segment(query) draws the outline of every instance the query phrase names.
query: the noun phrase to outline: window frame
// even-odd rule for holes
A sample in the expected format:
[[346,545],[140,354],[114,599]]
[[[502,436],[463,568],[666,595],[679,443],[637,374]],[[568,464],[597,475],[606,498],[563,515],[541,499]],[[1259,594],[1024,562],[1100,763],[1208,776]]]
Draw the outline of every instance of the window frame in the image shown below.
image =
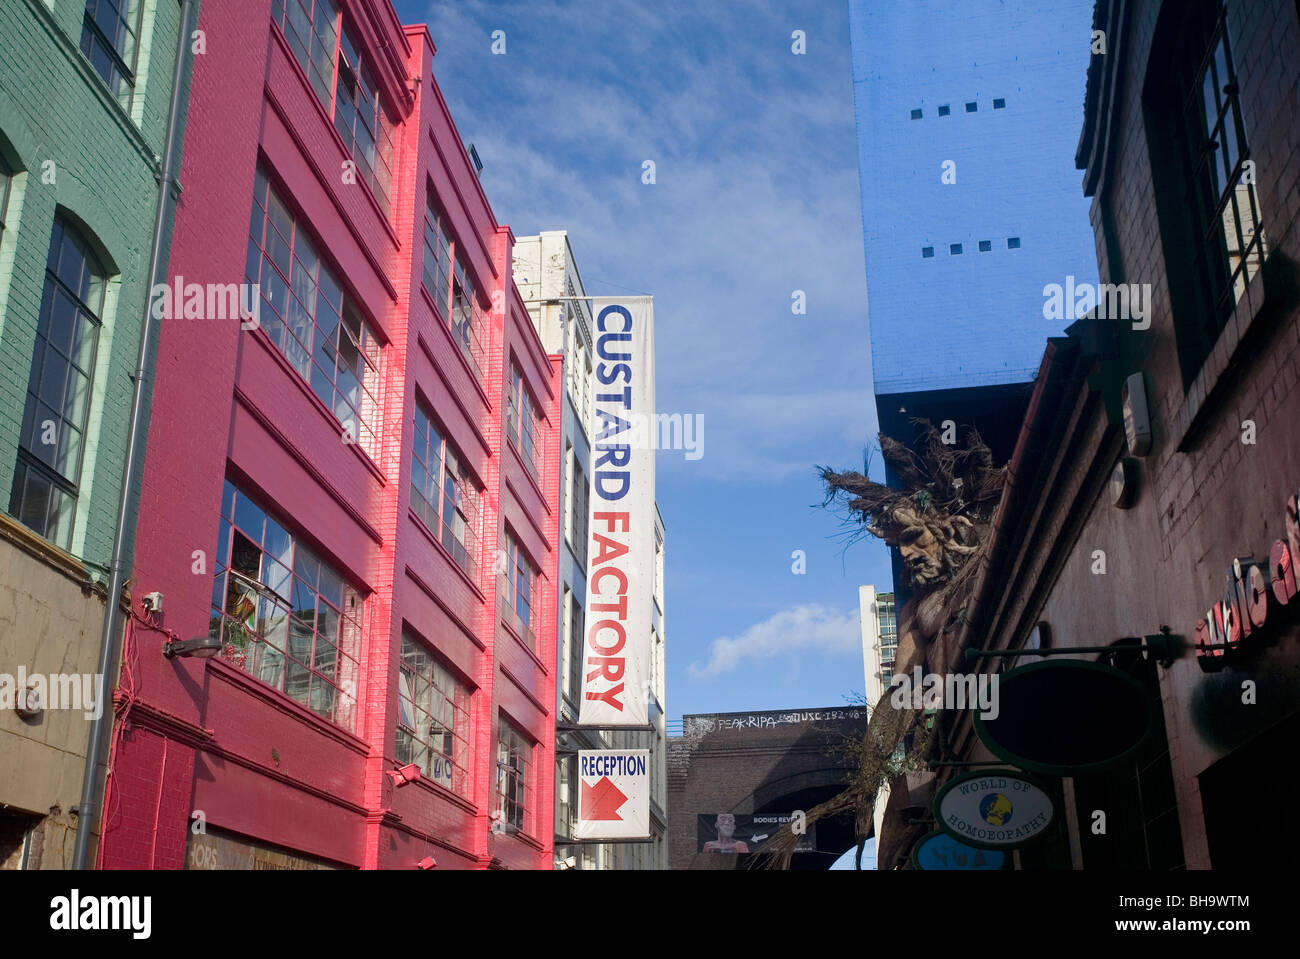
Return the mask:
[[[276,24],[322,106],[332,119],[334,113],[334,95],[336,80],[341,11],[337,0],[272,0],[271,11],[272,21]],[[299,30],[289,16],[289,3],[307,15],[307,28],[310,34],[304,41],[299,35]],[[326,44],[319,28],[327,22],[330,27],[332,39]],[[317,40],[324,55],[319,62],[312,57]],[[319,9],[330,9],[332,13],[328,20],[316,17]],[[328,57],[329,77],[321,76],[324,56]],[[316,84],[316,77],[323,81],[324,88]]]
[[[484,383],[487,351],[485,339],[488,331],[487,314],[481,303],[480,291],[461,252],[461,244],[450,227],[445,209],[439,204],[431,183],[427,185],[423,243],[422,286],[429,295],[478,381]],[[459,297],[456,289],[460,283]]]
[[[478,582],[480,538],[480,491],[471,473],[464,467],[465,459],[446,435],[446,431],[425,402],[417,395],[414,414],[410,488],[412,508],[458,565],[474,582]],[[464,536],[456,537],[456,522],[448,523],[449,505],[455,512]],[[423,490],[417,482],[419,470],[423,471],[426,484]],[[448,483],[458,495],[449,497]],[[433,440],[437,438],[436,464]],[[432,491],[436,504],[428,501]],[[436,472],[437,483],[432,482]]]
[[[328,408],[346,443],[357,445],[372,462],[378,460],[381,436],[385,342],[381,340],[375,327],[340,280],[305,221],[287,201],[262,163],[258,165],[251,207],[244,281],[259,290],[259,327],[312,392]],[[349,398],[347,376],[355,381],[355,401]],[[320,322],[323,316],[336,322],[331,332]],[[352,369],[342,365],[350,355],[354,363]],[[345,419],[340,414],[340,405],[352,415]],[[333,370],[327,371],[323,360],[330,360]],[[253,275],[255,249],[258,274]],[[282,309],[274,305],[276,297],[283,303]]]
[[[54,218],[42,290],[41,306],[34,338],[8,513],[63,550],[70,550],[79,501],[98,356],[98,340],[102,328],[109,272],[86,234],[60,211]],[[33,473],[47,486],[43,523],[39,528],[24,520]],[[43,392],[52,354],[64,363],[59,364],[62,379],[57,413],[50,409]],[[55,338],[54,319],[57,297],[64,297],[73,312],[67,333],[67,354]],[[56,423],[54,462],[49,462],[31,446],[38,429],[44,434],[44,422]],[[58,465],[65,438],[73,433],[80,439],[71,475]],[[84,389],[75,423],[67,414],[73,376],[80,374]],[[77,290],[69,285],[64,258],[69,251],[77,256]],[[52,527],[51,509],[59,496],[63,504],[62,527]],[[42,410],[53,413],[53,417],[40,415]]]
[[538,652],[538,639],[533,627],[533,617],[540,600],[540,571],[520,545],[518,539],[507,526],[504,535],[507,570],[500,585],[506,590],[503,595],[504,607],[510,611],[510,626],[533,652]]
[[[1195,64],[1164,79],[1158,99],[1166,109],[1159,114],[1170,136],[1171,164],[1157,171],[1161,189],[1184,218],[1190,240],[1177,247],[1165,243],[1166,257],[1187,269],[1179,289],[1173,294],[1185,308],[1174,308],[1175,337],[1185,393],[1189,390],[1206,363],[1255,276],[1260,272],[1269,253],[1256,184],[1242,182],[1251,154],[1241,111],[1239,78],[1226,24],[1226,13],[1223,3],[1192,4],[1170,41],[1180,63]],[[1243,207],[1251,229],[1244,228]]]
[[585,610],[579,597],[576,592],[571,597],[569,667],[567,697],[574,706],[580,706],[582,695],[582,673],[585,648]]
[[530,834],[530,819],[533,791],[533,755],[535,747],[533,740],[502,713],[497,713],[495,807],[496,818],[515,831]]
[[[403,764],[414,763],[420,767],[422,775],[468,800],[472,786],[472,764],[473,686],[462,680],[433,647],[404,625],[401,632],[398,681],[397,714],[394,730],[394,748],[397,761]],[[415,724],[420,718],[416,713],[422,713],[428,721],[428,739],[421,739]],[[447,762],[448,770],[446,776],[436,775],[438,758]],[[444,708],[441,719],[436,715],[434,708],[439,697]],[[423,692],[429,693],[427,709],[418,700]],[[406,721],[403,708],[409,703],[411,723]],[[417,745],[423,747],[423,763]],[[435,743],[440,736],[442,740],[441,748]],[[404,747],[403,736],[410,740]],[[450,688],[441,688],[440,681]],[[427,673],[420,672],[427,665]]]
[[[86,0],[83,11],[81,36],[77,46],[119,104],[127,108],[134,93],[138,67],[141,28],[143,21],[144,0]],[[116,23],[119,32],[132,37],[132,48],[128,53],[118,48],[118,38],[108,38],[96,18],[101,3],[109,3],[117,14]],[[104,50],[110,62],[109,69],[118,71],[118,87],[114,88],[113,79],[101,72],[87,46]],[[119,8],[124,2],[129,8],[124,16]],[[93,14],[91,9],[92,4],[96,6]]]
[[[391,212],[393,172],[395,145],[393,134],[395,124],[385,102],[368,56],[349,23],[349,16],[339,18],[332,98],[331,122],[386,218]],[[369,138],[374,154],[373,162],[358,146],[364,146],[358,123]],[[351,93],[345,101],[343,87],[345,65],[353,80]],[[372,123],[365,122],[368,115],[374,119]]]
[[590,508],[589,487],[586,474],[574,451],[571,474],[570,495],[570,546],[579,561],[585,569],[588,556],[588,513]]
[[539,426],[540,418],[537,405],[517,363],[512,360],[510,369],[509,390],[507,405],[507,434],[534,480],[540,480],[541,438]]
[[2,153],[0,156],[0,180],[3,180],[3,187],[0,191],[0,241],[2,243],[7,224],[8,207],[12,189],[13,180],[16,174]]
[[[227,476],[223,488],[210,610],[209,635],[223,643],[218,656],[324,720],[354,733],[358,716],[360,667],[366,596],[310,545],[296,528],[281,521],[279,512],[263,506],[260,497],[252,496]],[[317,677],[332,690],[326,715],[315,695]],[[290,687],[291,676],[298,679],[305,670],[308,687],[302,699]],[[244,568],[253,557],[255,549],[258,568],[255,574]],[[304,656],[294,649],[306,639],[311,647]],[[333,612],[333,641],[320,624],[330,624]],[[324,671],[332,651],[333,679]],[[310,597],[312,610],[300,609],[300,604]],[[251,526],[260,521],[261,531],[255,534]],[[283,624],[274,617],[283,611]],[[280,632],[273,639],[270,629]]]

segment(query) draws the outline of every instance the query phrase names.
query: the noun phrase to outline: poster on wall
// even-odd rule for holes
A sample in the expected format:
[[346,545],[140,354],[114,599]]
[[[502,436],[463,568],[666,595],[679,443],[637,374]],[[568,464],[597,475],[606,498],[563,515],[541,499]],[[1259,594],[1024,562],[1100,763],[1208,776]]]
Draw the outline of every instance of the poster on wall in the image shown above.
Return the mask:
[[[722,812],[714,814],[701,814],[697,816],[697,852],[738,855],[761,851],[762,847],[779,829],[792,821],[793,815],[769,814],[750,815]],[[799,835],[794,851],[798,853],[816,852],[815,824],[807,827],[807,831]]]
[[647,699],[651,646],[655,556],[655,425],[653,303],[652,297],[593,298],[595,354],[594,420],[592,424],[592,487],[588,520],[588,556],[583,670],[579,725],[606,727],[648,725]]

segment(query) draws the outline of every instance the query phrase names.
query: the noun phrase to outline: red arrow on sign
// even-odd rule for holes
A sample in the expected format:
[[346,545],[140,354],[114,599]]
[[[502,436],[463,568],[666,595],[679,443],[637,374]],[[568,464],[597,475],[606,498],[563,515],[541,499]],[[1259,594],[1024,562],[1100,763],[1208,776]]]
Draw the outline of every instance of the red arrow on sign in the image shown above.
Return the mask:
[[587,821],[609,820],[622,821],[617,811],[628,799],[608,777],[603,777],[592,786],[581,780],[580,799],[580,819]]

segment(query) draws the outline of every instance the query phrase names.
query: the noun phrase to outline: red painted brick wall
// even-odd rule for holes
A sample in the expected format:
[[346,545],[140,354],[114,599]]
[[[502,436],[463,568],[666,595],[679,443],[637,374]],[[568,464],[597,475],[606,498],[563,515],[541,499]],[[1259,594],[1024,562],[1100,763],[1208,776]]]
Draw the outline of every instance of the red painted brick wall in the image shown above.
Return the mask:
[[[269,2],[204,5],[199,25],[207,35],[207,54],[197,56],[170,270],[190,283],[241,283],[254,178],[260,158],[276,188],[384,341],[380,446],[374,462],[341,438],[339,424],[261,331],[241,332],[238,321],[163,320],[132,586],[134,595],[164,593],[162,628],[183,639],[207,632],[222,485],[228,474],[364,595],[356,729],[342,730],[224,660],[164,659],[162,631],[136,624],[134,683],[114,755],[100,863],[107,867],[181,867],[191,811],[202,810],[209,826],[358,868],[410,868],[431,852],[441,868],[484,868],[494,857],[514,868],[550,868],[554,721],[543,704],[554,703],[560,361],[546,356],[509,275],[512,236],[495,219],[433,77],[433,45],[423,27],[401,27],[386,0],[342,0],[396,122],[391,212],[386,219],[362,182],[346,185],[338,174],[348,154],[271,17]],[[404,626],[424,638],[473,691],[469,794],[461,798],[426,779],[396,789],[385,772],[393,769],[400,639]],[[410,456],[416,393],[426,400],[482,489],[480,574],[473,583],[410,511]],[[481,384],[459,353],[445,319],[422,291],[423,218],[430,188],[449,217],[478,286],[506,308],[489,318],[486,370]],[[491,841],[498,703],[535,739],[533,836]],[[499,621],[493,560],[506,516],[540,571],[537,656],[527,654]],[[544,418],[539,432],[549,457],[539,482],[532,480],[502,437],[509,354],[517,356]],[[203,571],[193,572],[196,549],[204,552]]]

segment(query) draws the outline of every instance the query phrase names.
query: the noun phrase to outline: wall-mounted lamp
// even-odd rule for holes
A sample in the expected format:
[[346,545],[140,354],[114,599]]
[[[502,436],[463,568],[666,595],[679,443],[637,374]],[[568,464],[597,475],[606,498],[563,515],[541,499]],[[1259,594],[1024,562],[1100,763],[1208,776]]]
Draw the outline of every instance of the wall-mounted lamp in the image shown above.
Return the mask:
[[166,658],[183,657],[210,658],[220,652],[222,645],[220,638],[208,635],[204,635],[183,641],[169,641],[163,644],[162,651]]
[[386,773],[397,788],[409,783],[420,779],[421,771],[419,764],[412,763],[403,766],[396,770],[387,770]]
[[43,704],[40,697],[40,692],[34,683],[16,690],[14,708],[18,716],[24,720],[33,721],[39,718],[43,711]]

